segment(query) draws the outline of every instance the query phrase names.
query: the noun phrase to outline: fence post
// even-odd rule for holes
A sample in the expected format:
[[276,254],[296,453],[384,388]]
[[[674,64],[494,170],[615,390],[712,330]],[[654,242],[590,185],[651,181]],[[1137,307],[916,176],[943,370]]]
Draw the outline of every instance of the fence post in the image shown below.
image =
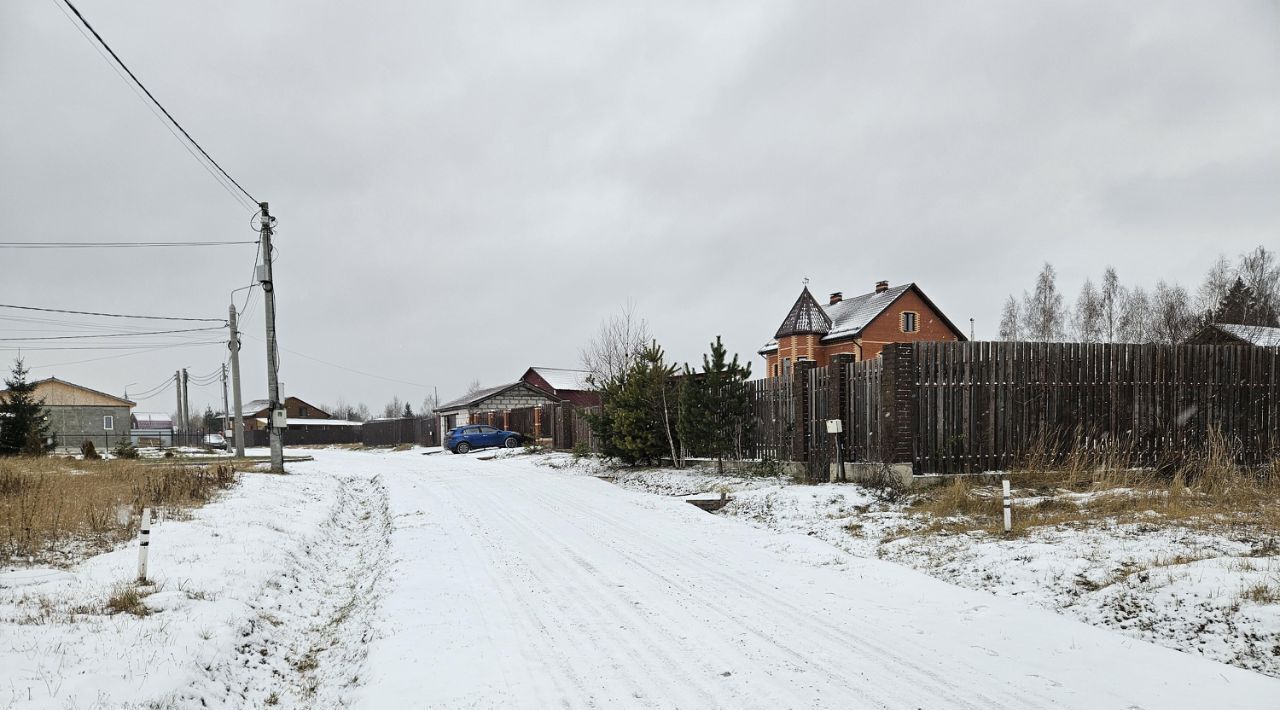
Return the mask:
[[847,445],[852,433],[850,408],[851,404],[849,395],[852,364],[856,361],[852,354],[838,354],[831,357],[829,366],[828,395],[828,418],[842,420],[842,432],[838,436],[837,446],[844,451],[844,460],[851,460],[851,448]]
[[792,375],[792,386],[794,414],[794,427],[792,435],[792,461],[799,463],[806,463],[810,460],[809,443],[812,425],[810,414],[811,393],[809,386],[809,373],[817,364],[811,361],[799,361],[794,364]]
[[914,345],[908,343],[887,344],[882,351],[883,367],[881,390],[883,412],[882,431],[882,462],[887,464],[902,463],[911,463],[914,471],[914,442],[916,426],[915,416],[918,391]]
[[139,550],[138,581],[143,582],[147,582],[149,540],[151,521],[151,509],[143,507],[140,525]]
[[574,440],[574,427],[573,406],[567,403],[563,403],[557,406],[560,408],[560,424],[561,440],[556,448],[567,449],[572,449],[576,443]]

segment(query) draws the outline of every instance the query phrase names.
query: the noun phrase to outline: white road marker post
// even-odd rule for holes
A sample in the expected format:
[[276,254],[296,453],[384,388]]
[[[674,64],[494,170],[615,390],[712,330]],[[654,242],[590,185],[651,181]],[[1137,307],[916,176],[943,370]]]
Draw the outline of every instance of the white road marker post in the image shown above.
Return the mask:
[[1011,494],[1011,487],[1010,482],[1007,478],[1002,480],[1003,496],[1003,512],[1004,532],[1007,534],[1011,532],[1012,524],[1011,505],[1012,507]]
[[147,569],[151,516],[150,508],[143,508],[140,524],[139,551],[138,581],[143,582],[147,582]]

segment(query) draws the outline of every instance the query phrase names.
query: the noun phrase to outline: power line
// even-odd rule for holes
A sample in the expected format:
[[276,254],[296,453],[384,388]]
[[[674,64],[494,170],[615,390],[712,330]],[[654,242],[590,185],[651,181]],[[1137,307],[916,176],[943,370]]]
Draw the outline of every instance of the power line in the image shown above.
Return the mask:
[[0,342],[17,341],[36,341],[107,338],[116,337],[128,337],[188,333],[221,330],[221,327],[196,328],[172,330],[91,334],[29,337],[10,337],[0,338]]
[[[291,349],[283,348],[279,349],[297,356],[336,368],[365,376],[397,383],[409,385],[425,389],[431,390],[433,386],[384,376],[358,370],[310,356]],[[262,340],[251,335],[243,334],[246,337],[261,342]]]
[[212,341],[210,342],[182,343],[164,345],[145,349],[139,351],[80,360],[31,366],[30,370],[35,370],[89,363],[138,355],[168,349],[214,344],[226,346],[224,341]]
[[199,318],[141,315],[117,314],[109,313],[35,307],[4,304],[0,304],[0,308],[7,308],[20,310],[94,316],[133,319],[181,321],[227,323],[225,319],[215,318]]
[[224,339],[214,341],[193,341],[181,343],[144,343],[125,345],[68,346],[43,346],[39,347],[17,346],[0,346],[0,351],[35,352],[69,350],[124,350],[155,349],[188,345],[225,344]]
[[102,46],[154,104],[202,155],[230,182],[255,204],[259,202],[220,166],[154,96],[106,42],[74,5],[70,0],[62,0],[78,19],[93,35]]
[[0,249],[85,249],[108,248],[159,248],[204,247],[255,244],[256,240],[244,241],[210,241],[188,242],[0,242]]

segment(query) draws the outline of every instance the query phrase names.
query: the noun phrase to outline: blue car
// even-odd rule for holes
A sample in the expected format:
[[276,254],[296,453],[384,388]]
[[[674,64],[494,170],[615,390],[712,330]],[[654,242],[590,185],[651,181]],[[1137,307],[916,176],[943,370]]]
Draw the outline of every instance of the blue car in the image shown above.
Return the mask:
[[464,454],[473,449],[492,447],[498,447],[515,448],[522,443],[522,435],[517,432],[502,430],[488,425],[468,425],[450,429],[446,434],[444,444],[447,449],[458,454]]

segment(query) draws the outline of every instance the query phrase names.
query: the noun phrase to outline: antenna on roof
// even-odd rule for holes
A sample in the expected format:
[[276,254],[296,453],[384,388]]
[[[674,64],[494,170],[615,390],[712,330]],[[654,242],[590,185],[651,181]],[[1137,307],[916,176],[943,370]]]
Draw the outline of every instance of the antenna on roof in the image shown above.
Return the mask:
[[807,276],[803,278],[803,283],[806,289],[810,281],[811,280]]

